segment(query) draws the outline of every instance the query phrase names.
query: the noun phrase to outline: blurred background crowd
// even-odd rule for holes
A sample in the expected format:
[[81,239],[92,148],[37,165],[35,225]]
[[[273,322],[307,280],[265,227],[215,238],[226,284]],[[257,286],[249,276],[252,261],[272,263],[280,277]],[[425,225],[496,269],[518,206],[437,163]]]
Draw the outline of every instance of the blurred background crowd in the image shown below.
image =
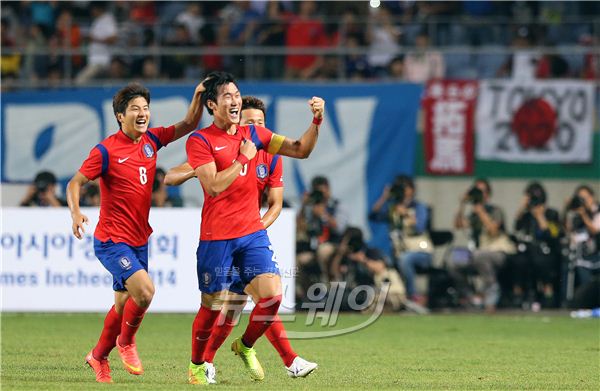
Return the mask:
[[369,2],[261,1],[202,2],[164,1],[117,1],[113,2],[63,1],[19,1],[2,3],[2,88],[89,85],[99,81],[140,79],[154,82],[195,79],[212,70],[227,70],[244,79],[379,80],[402,80],[422,82],[432,78],[481,78],[518,76],[544,78],[573,78],[596,79],[599,72],[598,46],[600,6],[598,2],[574,1],[459,1],[453,2],[373,0]]

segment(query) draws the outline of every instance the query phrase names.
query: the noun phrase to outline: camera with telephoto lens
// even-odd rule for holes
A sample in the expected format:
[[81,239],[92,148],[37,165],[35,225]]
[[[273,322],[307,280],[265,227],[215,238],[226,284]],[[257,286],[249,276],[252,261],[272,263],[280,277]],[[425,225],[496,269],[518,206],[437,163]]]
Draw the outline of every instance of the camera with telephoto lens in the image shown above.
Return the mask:
[[546,195],[545,191],[541,185],[537,183],[533,183],[527,188],[526,193],[529,199],[528,204],[528,208],[532,208],[546,203]]
[[575,195],[570,201],[568,205],[568,209],[571,210],[575,210],[580,208],[584,206],[585,204],[585,202],[583,198],[577,195]]
[[402,181],[396,180],[392,185],[390,189],[390,200],[395,203],[401,203],[404,201],[405,195],[406,186],[404,182]]
[[483,203],[483,191],[477,187],[475,186],[468,191],[467,196],[467,200],[472,204],[479,204]]
[[362,231],[358,228],[353,227],[349,227],[345,232],[345,236],[348,241],[348,248],[350,253],[355,253],[363,249],[365,244],[363,239],[363,235]]
[[324,202],[325,198],[324,194],[322,191],[318,190],[314,190],[309,194],[308,199],[309,203],[314,205],[321,204]]

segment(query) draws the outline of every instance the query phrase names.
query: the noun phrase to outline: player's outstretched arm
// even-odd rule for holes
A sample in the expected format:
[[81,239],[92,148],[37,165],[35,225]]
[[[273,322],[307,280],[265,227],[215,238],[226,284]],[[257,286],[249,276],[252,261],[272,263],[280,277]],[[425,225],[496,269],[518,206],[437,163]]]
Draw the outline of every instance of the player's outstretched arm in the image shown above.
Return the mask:
[[182,184],[191,178],[195,177],[195,172],[189,163],[186,162],[176,167],[169,169],[164,179],[164,184],[171,186],[177,186]]
[[[319,97],[313,97],[308,103],[313,114],[313,119],[309,127],[299,140],[295,140],[285,137],[278,151],[269,150],[270,153],[276,153],[291,157],[304,159],[310,155],[316,144],[318,138],[319,128],[324,115],[325,101]],[[274,135],[274,137],[280,137],[282,136]]]
[[268,192],[268,209],[262,217],[261,220],[266,230],[277,218],[279,216],[283,206],[283,197],[284,187],[276,187],[274,188],[270,188]]
[[201,102],[201,95],[205,90],[204,83],[204,79],[196,88],[189,107],[185,118],[181,121],[174,125],[175,127],[175,132],[173,141],[178,139],[191,132],[196,129],[198,125],[202,115],[203,110],[203,106]]
[[88,224],[88,217],[82,214],[80,210],[80,199],[81,187],[90,180],[78,171],[69,182],[67,186],[67,202],[71,213],[72,221],[72,231],[75,237],[81,240],[82,238],[82,234],[85,233],[84,223]]
[[253,159],[256,156],[257,150],[255,145],[252,141],[246,140],[241,142],[240,153],[231,166],[221,171],[217,172],[217,168],[214,161],[200,166],[195,169],[195,174],[199,179],[203,188],[211,197],[215,197],[227,189],[239,175],[241,170],[247,165],[249,160]]

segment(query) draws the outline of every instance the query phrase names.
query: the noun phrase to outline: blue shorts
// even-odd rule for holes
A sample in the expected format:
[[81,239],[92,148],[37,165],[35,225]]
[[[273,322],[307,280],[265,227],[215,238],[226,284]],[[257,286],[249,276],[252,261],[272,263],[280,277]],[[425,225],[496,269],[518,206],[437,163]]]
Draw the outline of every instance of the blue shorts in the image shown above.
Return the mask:
[[261,230],[239,238],[226,240],[200,241],[197,251],[197,271],[199,290],[206,293],[212,293],[224,290],[229,290],[235,293],[242,294],[246,285],[256,276],[267,273],[279,274],[279,270],[271,244],[265,230]]
[[131,246],[125,243],[115,243],[110,240],[106,242],[102,242],[94,237],[94,248],[95,254],[102,264],[113,276],[113,290],[118,291],[125,290],[125,281],[136,272],[140,270],[144,270],[148,271],[148,244],[137,247]]

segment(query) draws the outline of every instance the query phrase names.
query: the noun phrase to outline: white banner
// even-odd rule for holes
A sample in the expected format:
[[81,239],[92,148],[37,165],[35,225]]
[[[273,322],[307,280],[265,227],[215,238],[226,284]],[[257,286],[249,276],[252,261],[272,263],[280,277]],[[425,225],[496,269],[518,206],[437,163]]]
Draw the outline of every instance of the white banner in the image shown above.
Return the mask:
[[513,80],[482,80],[480,84],[476,121],[477,158],[487,160],[499,160],[517,162],[577,162],[590,162],[592,158],[592,137],[594,109],[594,85],[590,82],[574,80],[535,80],[518,82]]
[[[98,217],[98,209],[84,209],[83,213],[90,219],[85,238],[79,242],[71,233],[71,218],[67,208],[3,208],[2,213],[0,291],[2,311],[105,312],[114,300],[112,290],[112,277],[95,257],[93,249],[93,233]],[[149,242],[149,272],[154,282],[156,291],[150,310],[156,312],[196,312],[201,304],[196,273],[196,249],[198,245],[201,209],[181,208],[162,209],[152,208],[150,215],[150,222],[154,230]],[[283,282],[284,298],[281,308],[281,312],[293,312],[295,304],[294,276],[295,272],[295,214],[293,210],[284,209],[278,219],[268,230],[269,236],[277,257]]]

